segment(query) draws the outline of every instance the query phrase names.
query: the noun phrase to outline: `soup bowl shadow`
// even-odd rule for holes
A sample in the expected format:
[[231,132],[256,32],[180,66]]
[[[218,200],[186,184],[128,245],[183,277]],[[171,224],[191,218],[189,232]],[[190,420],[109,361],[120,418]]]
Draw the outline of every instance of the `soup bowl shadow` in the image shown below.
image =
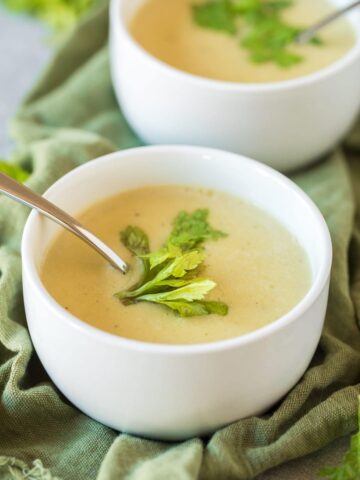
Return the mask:
[[298,240],[307,254],[311,270],[311,287],[303,299],[288,313],[265,327],[239,337],[207,344],[173,345],[146,343],[113,335],[91,326],[72,315],[52,298],[41,281],[40,271],[45,256],[60,227],[34,211],[30,215],[25,227],[22,244],[23,283],[26,314],[32,341],[42,363],[53,382],[70,401],[89,416],[115,429],[151,438],[177,440],[210,433],[221,427],[239,419],[264,412],[277,402],[298,382],[310,363],[320,338],[327,304],[332,251],[330,237],[325,221],[317,208],[302,190],[281,174],[262,164],[235,154],[201,147],[173,146],[155,146],[138,148],[111,154],[77,168],[60,179],[45,193],[45,197],[75,216],[93,204],[123,191],[151,185],[191,185],[220,190],[242,198],[267,212],[283,224]]
[[[131,36],[128,27],[134,14],[145,0],[111,0],[110,17],[110,49],[113,86],[120,105],[128,122],[146,144],[195,144],[224,149],[254,158],[282,171],[291,171],[312,162],[329,151],[342,140],[354,122],[360,106],[360,9],[355,9],[348,17],[356,35],[355,44],[344,56],[329,66],[309,75],[286,81],[269,83],[239,83],[214,80],[190,74],[175,68],[157,59],[141,47]],[[348,0],[331,0],[334,8],[348,4]]]

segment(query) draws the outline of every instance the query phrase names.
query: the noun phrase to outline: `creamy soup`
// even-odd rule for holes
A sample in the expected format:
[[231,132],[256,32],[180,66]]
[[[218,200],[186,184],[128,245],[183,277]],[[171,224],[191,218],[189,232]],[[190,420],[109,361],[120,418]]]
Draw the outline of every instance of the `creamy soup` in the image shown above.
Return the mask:
[[[324,45],[316,46],[308,44],[291,46],[291,51],[302,56],[305,60],[288,68],[283,68],[273,63],[257,64],[249,61],[249,51],[239,46],[239,39],[225,33],[199,27],[193,20],[191,6],[195,3],[203,3],[203,0],[147,0],[137,11],[130,24],[130,31],[134,39],[151,54],[166,63],[176,68],[196,75],[225,81],[250,83],[282,81],[310,74],[333,63],[342,57],[355,44],[355,35],[349,21],[343,18],[322,29],[321,36]],[[305,27],[314,23],[334,10],[334,5],[325,0],[294,0],[294,5],[284,11],[283,17],[289,24]]]
[[[46,255],[41,274],[44,285],[55,299],[70,312],[87,323],[105,331],[128,338],[149,342],[173,344],[187,344],[208,342],[235,337],[259,328],[277,319],[295,306],[308,291],[311,280],[310,268],[304,251],[297,241],[280,223],[263,211],[237,198],[221,192],[178,186],[156,186],[129,191],[95,205],[79,216],[80,220],[124,258],[132,267],[129,273],[125,276],[115,270],[81,241],[65,230],[60,233]],[[200,276],[215,280],[217,286],[208,294],[209,299],[223,301],[230,307],[227,316],[210,315],[198,317],[180,318],[165,307],[144,302],[128,306],[123,305],[113,294],[128,287],[138,280],[139,274],[136,261],[120,242],[119,232],[129,225],[138,225],[149,235],[151,251],[161,247],[169,235],[173,219],[182,210],[191,212],[198,208],[208,208],[210,225],[227,233],[226,237],[205,243],[205,267]]]

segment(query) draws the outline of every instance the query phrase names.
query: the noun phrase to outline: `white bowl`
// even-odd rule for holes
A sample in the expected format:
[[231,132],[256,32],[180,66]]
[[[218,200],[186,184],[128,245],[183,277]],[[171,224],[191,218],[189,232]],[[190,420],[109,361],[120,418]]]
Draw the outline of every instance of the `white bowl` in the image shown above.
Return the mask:
[[[110,12],[111,33],[110,40],[112,78],[117,98],[128,121],[138,135],[147,143],[153,144],[172,143],[204,145],[224,149],[249,156],[283,171],[289,171],[313,161],[331,149],[342,139],[353,123],[359,110],[360,100],[360,9],[349,15],[357,35],[356,45],[337,62],[313,74],[288,81],[274,83],[252,84],[223,82],[195,76],[176,69],[158,60],[138,45],[128,32],[127,26],[132,16],[143,0],[112,0]],[[348,0],[332,0],[335,6],[348,4]]]
[[60,227],[35,212],[31,213],[25,227],[22,244],[23,282],[26,313],[33,344],[48,374],[67,398],[88,415],[115,429],[155,438],[174,440],[208,433],[238,419],[263,412],[285,395],[303,375],[314,353],[320,337],[327,303],[331,257],[331,243],[327,227],[317,208],[301,189],[285,177],[264,165],[234,154],[200,147],[160,146],[133,149],[108,155],[75,169],[55,183],[44,196],[75,215],[94,203],[122,191],[153,184],[186,184],[218,189],[246,199],[273,215],[295,235],[307,253],[312,271],[312,286],[302,301],[283,317],[263,328],[243,336],[224,341],[194,345],[166,345],[146,343],[118,337],[95,328],[74,317],[54,300],[47,292],[39,277],[39,272],[44,256]]

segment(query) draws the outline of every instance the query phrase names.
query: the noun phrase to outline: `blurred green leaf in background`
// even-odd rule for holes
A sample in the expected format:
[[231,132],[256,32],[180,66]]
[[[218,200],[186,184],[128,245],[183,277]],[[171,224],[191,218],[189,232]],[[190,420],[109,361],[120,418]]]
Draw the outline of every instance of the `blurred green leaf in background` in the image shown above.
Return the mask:
[[21,167],[17,165],[8,163],[8,162],[1,160],[0,161],[0,172],[5,174],[18,181],[22,183],[26,181],[30,175],[30,173]]
[[76,23],[79,17],[92,6],[96,4],[99,0],[0,0],[0,5],[3,5],[11,11],[16,12],[29,14],[47,23],[57,33],[62,33],[72,28]]

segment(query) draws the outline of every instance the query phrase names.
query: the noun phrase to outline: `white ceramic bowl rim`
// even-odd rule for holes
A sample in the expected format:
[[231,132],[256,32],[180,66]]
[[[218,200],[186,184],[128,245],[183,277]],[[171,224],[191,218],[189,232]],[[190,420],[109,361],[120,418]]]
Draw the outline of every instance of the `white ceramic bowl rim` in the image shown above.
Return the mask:
[[51,310],[66,323],[70,323],[84,334],[94,336],[105,342],[134,350],[139,350],[166,354],[187,355],[208,353],[235,348],[254,342],[272,334],[301,317],[304,312],[308,310],[318,297],[325,286],[330,273],[332,258],[332,245],[330,235],[325,221],[318,208],[306,194],[294,183],[282,174],[264,164],[243,156],[220,150],[203,147],[178,145],[163,145],[133,148],[119,152],[115,152],[98,158],[74,169],[59,179],[45,192],[44,196],[48,197],[56,187],[67,182],[69,178],[89,168],[95,163],[99,165],[124,157],[137,156],[145,151],[159,152],[168,151],[170,155],[172,151],[188,153],[200,152],[204,154],[230,155],[238,157],[239,161],[250,164],[293,191],[307,206],[312,212],[321,229],[321,239],[324,245],[324,258],[319,268],[308,292],[296,306],[283,316],[263,327],[241,336],[209,343],[179,345],[144,342],[114,335],[92,326],[73,315],[59,304],[55,300],[48,292],[40,279],[31,251],[33,247],[32,236],[32,230],[40,215],[35,211],[31,212],[25,226],[22,241],[22,259],[23,269],[27,274],[33,290],[41,296]]
[[112,0],[110,11],[110,22],[119,28],[131,46],[143,57],[145,61],[155,64],[159,68],[163,69],[163,72],[183,79],[183,80],[195,82],[212,88],[239,91],[248,91],[257,92],[284,90],[301,87],[321,81],[336,74],[341,70],[345,68],[360,56],[360,14],[358,22],[359,24],[358,28],[353,27],[356,37],[355,45],[342,57],[328,66],[321,69],[310,74],[284,81],[274,82],[252,83],[231,82],[198,76],[176,68],[162,61],[149,53],[140,45],[133,38],[129,32],[121,11],[120,4],[125,0]]

